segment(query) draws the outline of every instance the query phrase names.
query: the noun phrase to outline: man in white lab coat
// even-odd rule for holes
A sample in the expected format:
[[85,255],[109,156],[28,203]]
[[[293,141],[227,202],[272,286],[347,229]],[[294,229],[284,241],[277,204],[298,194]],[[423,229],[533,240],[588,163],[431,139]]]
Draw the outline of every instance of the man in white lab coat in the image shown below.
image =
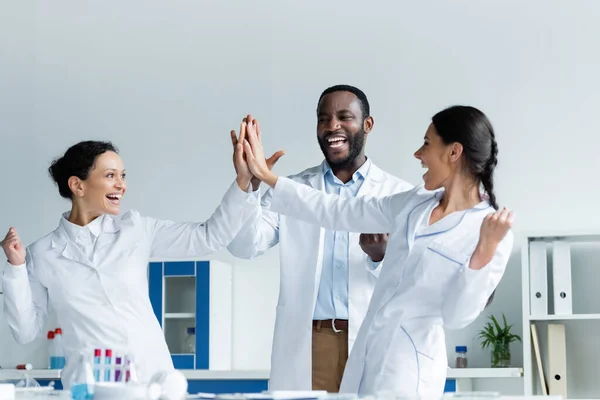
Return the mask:
[[[251,260],[280,243],[280,289],[271,359],[270,390],[317,390],[338,391],[347,358],[367,309],[381,267],[387,241],[387,233],[363,234],[331,231],[268,211],[272,193],[269,189],[261,198],[262,207],[228,247],[232,255]],[[411,189],[412,185],[381,170],[365,156],[365,144],[374,124],[367,98],[361,90],[352,86],[340,85],[326,89],[319,99],[317,111],[317,139],[325,158],[322,163],[290,177],[294,180],[326,192],[348,197],[363,196],[384,196]],[[270,167],[282,154],[277,152],[270,160]],[[261,181],[253,180],[253,188],[256,192]]]

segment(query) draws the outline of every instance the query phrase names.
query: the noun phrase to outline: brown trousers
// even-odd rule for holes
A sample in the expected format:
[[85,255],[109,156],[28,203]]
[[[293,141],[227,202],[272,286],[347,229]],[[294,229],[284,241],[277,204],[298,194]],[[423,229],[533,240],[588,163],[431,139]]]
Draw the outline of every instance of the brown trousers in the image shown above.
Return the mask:
[[312,390],[325,390],[331,393],[337,393],[339,390],[344,370],[348,356],[348,331],[336,332],[331,328],[313,326],[312,335]]

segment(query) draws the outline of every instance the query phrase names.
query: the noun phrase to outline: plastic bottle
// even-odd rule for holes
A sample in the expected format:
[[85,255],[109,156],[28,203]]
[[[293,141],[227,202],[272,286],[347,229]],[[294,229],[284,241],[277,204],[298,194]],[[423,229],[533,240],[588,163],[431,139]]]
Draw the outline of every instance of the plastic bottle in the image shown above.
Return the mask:
[[467,347],[465,346],[456,346],[455,350],[456,354],[456,363],[455,367],[458,368],[467,368]]
[[78,363],[74,371],[72,380],[71,381],[71,400],[89,400],[93,399],[95,381],[92,366],[88,359],[84,354],[79,355]]
[[196,345],[195,328],[193,327],[188,327],[187,330],[187,336],[184,342],[184,353],[196,354],[195,353],[195,343]]
[[55,332],[50,330],[47,334],[48,349],[49,355],[49,364],[48,368],[51,369],[55,369],[56,360],[55,359],[56,353],[54,340],[55,338]]
[[54,338],[54,347],[55,351],[54,355],[55,359],[55,369],[63,369],[66,363],[66,359],[63,345],[62,336],[62,328],[56,328]]

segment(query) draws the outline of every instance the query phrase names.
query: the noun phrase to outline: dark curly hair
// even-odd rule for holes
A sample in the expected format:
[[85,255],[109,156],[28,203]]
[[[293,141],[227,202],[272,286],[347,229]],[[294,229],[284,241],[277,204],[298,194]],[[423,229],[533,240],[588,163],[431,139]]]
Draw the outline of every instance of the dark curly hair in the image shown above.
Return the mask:
[[70,147],[63,156],[53,161],[49,169],[49,173],[51,177],[58,186],[59,193],[63,198],[72,199],[73,194],[67,182],[72,175],[84,180],[88,178],[89,173],[95,164],[97,157],[106,152],[112,151],[118,154],[118,150],[111,142],[95,141],[82,141]]

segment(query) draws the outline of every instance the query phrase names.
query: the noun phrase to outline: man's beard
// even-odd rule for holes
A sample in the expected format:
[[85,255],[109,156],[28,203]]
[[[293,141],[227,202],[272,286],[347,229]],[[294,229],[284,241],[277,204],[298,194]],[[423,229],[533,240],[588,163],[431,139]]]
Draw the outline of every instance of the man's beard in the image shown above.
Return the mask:
[[365,132],[362,127],[361,130],[355,134],[347,136],[347,141],[349,149],[348,156],[340,160],[331,160],[328,158],[327,149],[328,145],[327,144],[326,139],[322,140],[318,138],[319,145],[328,163],[331,168],[344,168],[352,164],[361,154],[363,150],[364,140],[365,136]]

